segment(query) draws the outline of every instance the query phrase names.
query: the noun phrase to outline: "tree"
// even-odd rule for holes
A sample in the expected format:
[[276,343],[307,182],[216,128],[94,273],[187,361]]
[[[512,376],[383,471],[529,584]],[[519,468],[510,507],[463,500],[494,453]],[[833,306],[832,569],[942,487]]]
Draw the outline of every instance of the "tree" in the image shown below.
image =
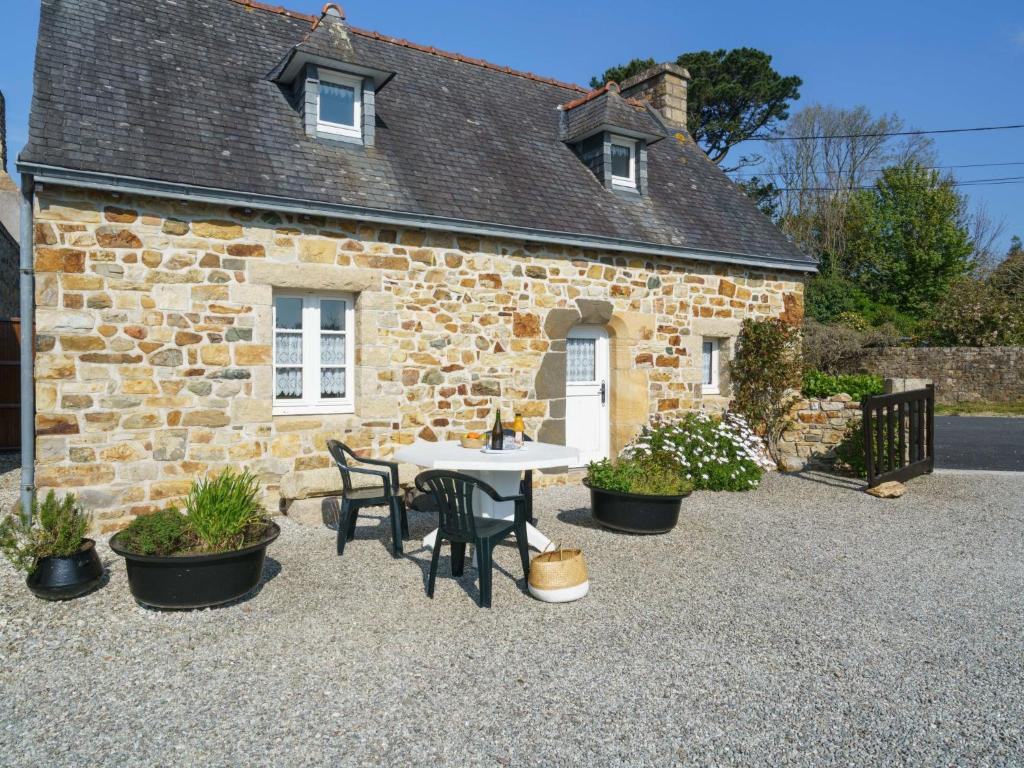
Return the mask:
[[621,83],[631,77],[655,66],[657,62],[654,58],[644,59],[635,58],[626,64],[612,67],[607,69],[601,76],[592,77],[590,81],[590,86],[595,89],[599,88],[610,82]]
[[911,160],[902,165],[884,170],[872,189],[855,191],[851,194],[846,249],[846,273],[875,302],[917,318],[928,317],[935,303],[944,296],[953,281],[969,272],[973,265],[971,259],[974,248],[964,223],[965,200],[956,193],[951,181]]
[[943,299],[936,307],[927,329],[928,339],[932,344],[946,346],[995,346],[1024,344],[1024,299],[1012,297],[1003,292],[991,282],[972,277],[965,277],[956,281]]
[[850,197],[856,190],[874,183],[882,169],[912,160],[926,166],[934,164],[935,158],[931,140],[925,136],[898,137],[887,135],[905,130],[904,121],[896,114],[874,116],[863,106],[845,109],[815,103],[800,110],[787,123],[783,135],[791,140],[775,142],[771,145],[767,176],[780,190],[778,224],[805,251],[829,262],[842,274],[848,273],[845,262],[848,206]]
[[[675,62],[688,70],[691,76],[687,100],[687,129],[713,162],[721,164],[735,144],[768,134],[778,122],[786,120],[790,103],[798,98],[802,79],[795,76],[782,76],[771,65],[771,55],[753,48],[739,48],[731,50],[701,51],[680,54]],[[613,67],[591,80],[592,87],[599,87],[610,80],[620,82],[654,65],[654,59],[634,59],[627,64]],[[747,164],[753,160],[742,158],[739,165]]]
[[1024,250],[1020,237],[1014,235],[1011,239],[1011,245],[1006,257],[993,271],[989,280],[993,287],[1008,297],[1016,301],[1024,302]]
[[737,185],[742,189],[747,196],[754,200],[761,212],[773,220],[777,217],[779,210],[779,201],[780,191],[773,182],[766,180],[759,176],[754,176],[748,179],[737,181]]
[[747,418],[756,431],[764,437],[766,445],[773,458],[779,460],[778,442],[789,423],[789,412],[796,399],[795,392],[800,386],[801,373],[799,328],[777,319],[759,320],[748,319],[743,322],[736,346],[734,358],[730,364],[730,380],[734,395],[733,407]]

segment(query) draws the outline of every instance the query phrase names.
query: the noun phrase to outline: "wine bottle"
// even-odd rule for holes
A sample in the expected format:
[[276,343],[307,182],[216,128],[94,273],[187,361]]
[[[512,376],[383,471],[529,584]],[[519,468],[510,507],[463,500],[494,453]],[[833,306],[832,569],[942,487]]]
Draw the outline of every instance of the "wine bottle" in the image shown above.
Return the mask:
[[500,409],[497,409],[495,423],[491,433],[491,449],[500,451],[503,447],[504,436],[500,413]]

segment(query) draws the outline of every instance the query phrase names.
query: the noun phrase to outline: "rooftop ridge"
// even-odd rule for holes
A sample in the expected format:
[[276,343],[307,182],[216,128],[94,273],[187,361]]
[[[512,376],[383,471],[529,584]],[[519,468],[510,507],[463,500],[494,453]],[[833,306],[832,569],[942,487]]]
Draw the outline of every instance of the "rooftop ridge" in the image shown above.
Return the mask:
[[[569,111],[585,104],[609,92],[613,92],[619,95],[619,85],[613,81],[609,81],[603,86],[597,89],[591,91],[578,98],[561,105],[561,109],[565,111]],[[644,102],[639,99],[622,97],[625,102],[634,107],[644,107]]]
[[[586,93],[586,89],[579,85],[541,76],[531,72],[516,70],[506,66],[497,65],[482,59],[478,59],[447,51],[430,46],[425,46],[402,39],[372,31],[350,26],[348,30],[354,34],[449,59],[537,82],[581,93]],[[274,6],[254,0],[231,0],[244,7],[306,21],[315,27],[319,22],[321,17],[291,11],[280,6]]]
[[289,10],[281,6],[274,6],[255,0],[231,0],[234,2],[248,8],[276,14],[295,19],[303,20],[315,25],[319,20],[320,17]]

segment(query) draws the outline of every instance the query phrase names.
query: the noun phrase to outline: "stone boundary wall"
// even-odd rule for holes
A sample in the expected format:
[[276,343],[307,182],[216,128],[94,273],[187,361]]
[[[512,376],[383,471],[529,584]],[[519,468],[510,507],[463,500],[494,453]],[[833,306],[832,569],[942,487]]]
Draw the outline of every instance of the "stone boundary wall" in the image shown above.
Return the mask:
[[987,347],[983,348],[961,347],[908,348],[896,347],[865,350],[846,366],[849,373],[868,373],[880,375],[886,378],[915,378],[931,380],[935,385],[937,402],[943,404],[977,401],[1008,402],[1024,400],[1024,347]]
[[846,427],[850,421],[860,418],[861,414],[860,403],[847,394],[840,394],[825,398],[808,398],[795,403],[790,415],[792,426],[783,434],[780,445],[784,468],[790,471],[800,470],[807,463],[830,458],[834,449],[842,440]]

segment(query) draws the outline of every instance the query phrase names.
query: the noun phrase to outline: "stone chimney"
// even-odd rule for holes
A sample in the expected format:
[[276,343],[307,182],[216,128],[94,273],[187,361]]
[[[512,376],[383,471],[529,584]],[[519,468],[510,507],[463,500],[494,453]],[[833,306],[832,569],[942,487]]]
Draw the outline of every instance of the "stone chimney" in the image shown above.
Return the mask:
[[620,93],[623,98],[637,98],[650,104],[658,110],[667,122],[685,128],[687,120],[687,84],[691,78],[687,70],[673,63],[662,63],[631,77],[620,83]]

